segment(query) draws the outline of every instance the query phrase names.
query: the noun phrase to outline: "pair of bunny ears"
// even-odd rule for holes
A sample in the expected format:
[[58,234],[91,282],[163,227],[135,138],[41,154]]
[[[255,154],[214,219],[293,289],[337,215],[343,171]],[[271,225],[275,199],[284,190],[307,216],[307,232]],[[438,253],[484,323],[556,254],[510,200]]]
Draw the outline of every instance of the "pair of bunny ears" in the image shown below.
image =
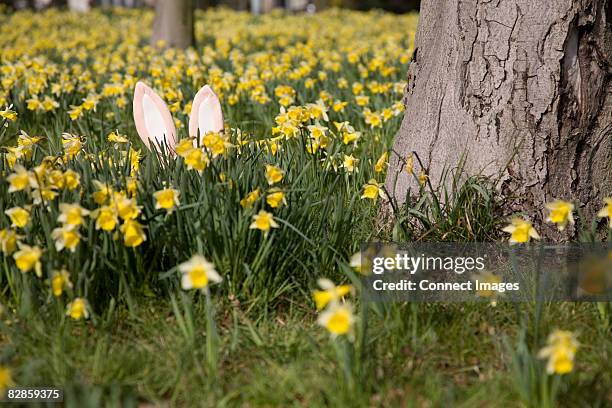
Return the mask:
[[[133,104],[133,115],[137,131],[141,139],[150,150],[159,146],[167,146],[170,154],[174,155],[177,138],[175,125],[168,107],[160,97],[148,85],[138,81],[135,88]],[[195,95],[190,114],[189,125],[189,135],[194,138],[194,145],[197,145],[198,135],[202,136],[209,132],[221,132],[224,128],[222,111],[219,99],[209,86],[205,85]]]

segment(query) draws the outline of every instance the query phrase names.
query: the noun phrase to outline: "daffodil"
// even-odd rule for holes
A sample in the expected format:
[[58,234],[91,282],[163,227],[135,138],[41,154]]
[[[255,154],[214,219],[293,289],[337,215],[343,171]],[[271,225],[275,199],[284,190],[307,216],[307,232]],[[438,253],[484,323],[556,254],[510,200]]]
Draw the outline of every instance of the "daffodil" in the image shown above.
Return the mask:
[[424,187],[429,177],[424,169],[422,169],[419,174],[418,179],[420,186]]
[[358,168],[356,168],[356,166],[359,160],[357,159],[351,154],[352,155],[344,155],[342,166],[348,173],[358,172]]
[[15,384],[12,378],[11,370],[7,367],[3,366],[0,366],[0,398],[4,397],[8,388],[14,386]]
[[11,255],[15,251],[17,246],[17,242],[20,237],[16,232],[10,229],[0,229],[0,251],[6,256]]
[[388,165],[388,152],[384,152],[379,158],[376,163],[374,167],[374,171],[377,173],[383,172],[386,168]]
[[129,142],[129,141],[126,136],[122,135],[117,132],[111,132],[107,137],[107,141],[119,144],[125,144]]
[[32,177],[29,171],[28,171],[21,165],[15,165],[13,169],[14,173],[11,174],[6,178],[9,183],[9,187],[8,192],[11,193],[24,190],[30,187]]
[[97,180],[93,180],[93,184],[96,188],[97,191],[92,194],[93,198],[97,205],[102,205],[107,203],[114,191],[107,185]]
[[261,190],[257,189],[256,190],[249,192],[246,197],[240,200],[240,205],[244,208],[246,209],[251,208],[260,196],[260,191]]
[[69,272],[64,269],[53,272],[50,281],[52,292],[55,297],[61,297],[65,289],[72,288],[72,284],[70,281],[70,276]]
[[216,270],[214,265],[201,255],[194,255],[190,260],[179,265],[179,270],[182,274],[181,285],[184,290],[197,289],[204,289],[211,283],[218,283],[222,281],[222,279]]
[[351,332],[354,322],[354,316],[352,307],[350,303],[347,302],[342,304],[338,303],[334,303],[320,314],[317,320],[318,324],[322,326],[328,330],[332,337],[335,337],[348,334]]
[[231,146],[231,145],[221,134],[213,132],[208,132],[202,139],[202,143],[205,148],[210,152],[211,152],[213,157],[225,154],[227,148]]
[[365,122],[366,124],[370,125],[371,129],[382,127],[382,118],[381,114],[366,109],[364,112]]
[[23,228],[29,223],[30,219],[30,212],[28,209],[20,207],[14,207],[4,211],[7,216],[8,216],[11,221],[13,227],[19,228]]
[[171,212],[175,207],[179,205],[179,198],[180,192],[175,189],[167,188],[154,193],[154,197],[156,201],[155,209],[163,209]]
[[346,145],[357,142],[361,136],[360,132],[351,131],[345,130],[347,131],[343,131],[343,143]]
[[56,228],[52,231],[51,236],[55,241],[55,247],[57,251],[61,251],[65,248],[73,252],[75,251],[80,241],[81,237],[76,227],[75,227],[68,224],[61,227]]
[[524,243],[529,242],[531,238],[536,239],[540,239],[539,235],[533,226],[531,222],[517,217],[516,217],[511,220],[511,224],[502,229],[503,231],[512,235],[509,240],[510,244]]
[[0,117],[9,121],[15,121],[17,118],[17,113],[14,111],[8,108],[4,108],[6,109],[0,110]]
[[88,319],[89,317],[88,304],[85,298],[76,298],[67,305],[66,312],[66,316],[68,316],[74,320]]
[[487,271],[482,272],[474,275],[474,280],[475,280],[489,284],[491,284],[486,286],[480,285],[479,286],[476,291],[477,296],[485,298],[491,298],[496,296],[498,292],[489,288],[494,284],[498,284],[502,282],[501,276],[492,273]]
[[608,218],[608,223],[610,228],[612,228],[612,198],[607,196],[604,200],[605,204],[603,208],[596,215],[600,218]]
[[113,231],[117,224],[118,220],[116,212],[116,207],[108,205],[95,210],[92,214],[96,218],[95,229],[101,229],[105,231]]
[[370,199],[376,201],[379,197],[383,198],[385,195],[384,191],[382,187],[382,184],[378,183],[375,179],[371,179],[363,188],[363,193],[361,197],[363,199]]
[[286,205],[287,203],[284,192],[278,189],[272,189],[267,193],[266,200],[266,201],[270,207],[275,208],[277,208],[283,205]]
[[66,158],[70,160],[82,151],[83,147],[83,143],[80,136],[74,135],[67,133],[62,133],[62,142],[65,152]]
[[42,265],[40,259],[42,256],[42,249],[36,246],[30,246],[22,243],[18,243],[19,250],[12,255],[14,259],[17,267],[21,272],[25,273],[30,271],[33,269],[38,277],[42,277]]
[[568,201],[557,200],[550,203],[548,203],[544,206],[549,210],[549,214],[546,221],[551,222],[557,225],[559,230],[562,231],[565,229],[568,223],[574,224],[574,220],[573,215],[574,205]]
[[266,165],[265,167],[266,171],[265,175],[267,181],[269,185],[273,185],[281,181],[282,181],[284,175],[284,171],[277,167],[272,165]]
[[78,204],[60,203],[59,208],[61,213],[58,218],[58,222],[66,224],[70,226],[78,226],[82,225],[84,221],[84,217],[89,215],[89,211],[85,209]]
[[312,138],[318,141],[319,140],[325,137],[328,130],[328,128],[320,125],[321,124],[317,123],[314,125],[308,126],[308,129]]
[[194,140],[191,138],[187,138],[179,141],[179,142],[175,147],[176,154],[184,158],[187,154],[189,152],[194,148]]
[[547,345],[539,351],[538,356],[541,359],[547,359],[547,370],[548,374],[567,374],[573,370],[575,355],[579,345],[574,334],[570,331],[558,330],[554,330],[549,336],[547,340]]
[[318,285],[323,290],[313,290],[313,296],[317,309],[321,310],[326,307],[329,303],[333,302],[337,302],[350,292],[352,288],[351,285],[343,285],[337,286],[333,284],[333,282],[328,279],[322,278],[318,280]]
[[120,229],[124,236],[124,242],[125,246],[130,247],[136,247],[142,244],[146,239],[146,235],[143,228],[141,224],[136,221],[132,219],[127,219],[121,227]]
[[359,273],[363,273],[361,252],[356,252],[356,253],[352,255],[349,261],[349,266]]
[[185,162],[189,170],[195,170],[199,172],[203,172],[206,167],[208,163],[208,159],[202,150],[198,148],[192,148],[186,152],[184,156]]
[[409,175],[413,175],[414,173],[414,156],[413,154],[409,154],[406,159],[404,169]]
[[275,221],[272,214],[261,209],[258,213],[253,216],[253,221],[251,225],[250,224],[250,229],[257,229],[267,233],[269,232],[271,228],[278,228],[279,226]]
[[128,198],[123,192],[117,192],[113,194],[113,203],[120,218],[124,220],[134,220],[139,216],[140,212],[140,208],[137,204],[136,199],[132,198]]
[[327,113],[328,110],[323,100],[319,100],[314,104],[307,104],[306,107],[310,116],[314,120],[318,120],[329,121]]

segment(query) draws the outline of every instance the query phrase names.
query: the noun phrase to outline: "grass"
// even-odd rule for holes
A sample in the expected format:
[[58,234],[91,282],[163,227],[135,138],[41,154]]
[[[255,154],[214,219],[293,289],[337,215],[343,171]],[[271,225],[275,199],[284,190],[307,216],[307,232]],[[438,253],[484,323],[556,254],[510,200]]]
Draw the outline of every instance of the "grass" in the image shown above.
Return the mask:
[[[438,304],[400,305],[373,320],[371,333],[376,333],[368,341],[362,387],[359,391],[347,391],[337,368],[333,349],[326,340],[327,335],[315,325],[313,312],[304,305],[275,311],[263,318],[258,314],[245,313],[238,303],[226,299],[218,319],[223,347],[218,379],[209,378],[201,365],[204,358],[205,321],[200,306],[196,307],[196,341],[193,345],[185,343],[167,302],[154,299],[139,299],[138,313],[132,318],[125,310],[117,312],[112,320],[95,327],[91,324],[65,325],[35,316],[30,319],[17,319],[2,329],[9,344],[4,353],[13,355],[20,368],[17,374],[21,384],[60,384],[66,387],[66,406],[134,406],[143,402],[187,406],[355,406],[390,405],[421,406],[522,406],[509,374],[512,361],[504,342],[515,338],[520,330],[511,305],[463,304],[448,305]],[[581,338],[596,340],[582,346],[576,377],[569,382],[560,399],[564,406],[605,406],[610,397],[610,342],[593,323],[593,305],[558,304],[552,307],[548,327],[559,326],[579,330]]]
[[[42,248],[41,278],[19,269],[12,253],[3,253],[0,265],[0,368],[7,366],[19,386],[53,385],[65,388],[65,406],[461,406],[608,406],[612,404],[611,315],[610,304],[570,304],[408,303],[370,304],[360,299],[359,281],[348,262],[364,241],[497,241],[506,216],[504,202],[486,178],[465,177],[448,163],[449,189],[434,190],[426,183],[382,226],[378,220],[380,202],[361,198],[371,178],[381,183],[386,175],[375,166],[391,146],[402,116],[398,106],[417,17],[334,11],[307,17],[276,14],[260,17],[217,9],[196,15],[197,50],[163,52],[146,45],[152,14],[140,11],[95,11],[82,17],[63,12],[0,14],[0,70],[3,74],[0,104],[11,104],[18,116],[1,122],[0,230],[17,230],[20,242]],[[202,173],[189,169],[184,156],[174,160],[147,152],[136,136],[128,98],[137,79],[147,81],[174,107],[177,123],[187,124],[186,107],[201,84],[210,83],[220,95],[228,127],[221,137],[227,145],[218,156],[207,146],[208,165]],[[99,209],[95,179],[139,205],[137,219],[147,239],[131,248],[119,224],[109,232],[96,228],[96,216],[85,217],[74,252],[57,249],[52,231],[60,226],[61,203],[77,203],[92,211]],[[311,294],[319,277],[355,284],[355,343],[348,343],[348,336],[333,340],[318,322]],[[581,343],[572,374],[550,377],[536,354],[556,327],[573,331]],[[178,266],[197,253],[212,261],[224,281],[205,293],[181,290]],[[287,204],[276,209],[265,201],[271,187],[264,173],[268,163],[284,170],[283,180],[275,185],[285,193]],[[8,176],[16,171],[15,162],[43,180],[10,194]],[[157,208],[153,193],[169,185],[180,192],[180,204],[170,212]],[[56,297],[51,292],[48,281],[59,268],[68,270],[73,286]],[[68,303],[78,297],[87,299],[91,318],[74,320],[65,314]],[[280,226],[265,233],[249,228],[259,210],[269,211]],[[23,228],[14,227],[5,210],[18,206],[31,209],[30,222]],[[299,110],[295,134],[282,133],[283,108]],[[80,175],[80,185],[71,191],[52,177],[71,170]],[[362,135],[354,142],[343,141],[350,129],[333,124],[347,121]],[[62,131],[79,136],[78,149],[71,155]],[[57,196],[37,204],[35,192],[48,186]],[[21,129],[44,138],[28,147],[19,135]],[[309,128],[319,123],[328,127],[325,140],[315,138]],[[262,195],[249,208],[240,202],[258,188]],[[317,100],[328,109],[329,120],[314,116]],[[129,140],[117,145],[106,138],[114,130]],[[359,161],[352,172],[343,163],[349,154]],[[50,99],[58,104],[48,109],[36,102]],[[89,97],[96,99],[96,109],[83,107]],[[337,101],[347,102],[343,110],[332,109]],[[558,395],[552,396],[552,382],[558,383]],[[72,120],[67,112],[84,109]],[[73,74],[87,68],[90,75]],[[407,35],[394,30],[406,26]]]

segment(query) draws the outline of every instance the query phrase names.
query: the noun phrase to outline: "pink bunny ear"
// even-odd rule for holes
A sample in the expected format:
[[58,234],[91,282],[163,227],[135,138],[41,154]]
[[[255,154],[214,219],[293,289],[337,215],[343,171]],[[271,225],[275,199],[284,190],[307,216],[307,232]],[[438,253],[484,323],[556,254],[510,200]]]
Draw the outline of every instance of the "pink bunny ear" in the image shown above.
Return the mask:
[[220,132],[224,129],[222,110],[220,102],[217,96],[209,86],[207,84],[199,90],[195,96],[192,106],[189,123],[189,133],[191,137],[198,137],[198,130],[201,137],[210,132]]
[[155,148],[159,145],[167,145],[170,150],[170,153],[174,152],[174,148],[176,141],[176,131],[174,123],[168,107],[164,102],[152,89],[142,82],[138,82],[135,88],[133,106],[133,115],[137,131],[140,137],[149,149]]

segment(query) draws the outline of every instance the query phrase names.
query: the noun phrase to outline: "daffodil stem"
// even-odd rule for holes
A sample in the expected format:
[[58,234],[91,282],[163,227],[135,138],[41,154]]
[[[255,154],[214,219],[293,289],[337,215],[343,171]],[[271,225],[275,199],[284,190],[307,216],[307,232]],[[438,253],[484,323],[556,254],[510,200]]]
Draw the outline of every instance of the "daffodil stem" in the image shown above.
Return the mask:
[[350,345],[347,339],[342,337],[343,338],[338,338],[333,341],[336,350],[338,361],[342,368],[344,376],[345,383],[349,391],[353,390],[355,385],[354,382]]
[[206,302],[206,358],[210,374],[215,378],[217,374],[218,362],[218,336],[215,322],[213,305],[210,294],[210,292],[207,287],[204,291]]

